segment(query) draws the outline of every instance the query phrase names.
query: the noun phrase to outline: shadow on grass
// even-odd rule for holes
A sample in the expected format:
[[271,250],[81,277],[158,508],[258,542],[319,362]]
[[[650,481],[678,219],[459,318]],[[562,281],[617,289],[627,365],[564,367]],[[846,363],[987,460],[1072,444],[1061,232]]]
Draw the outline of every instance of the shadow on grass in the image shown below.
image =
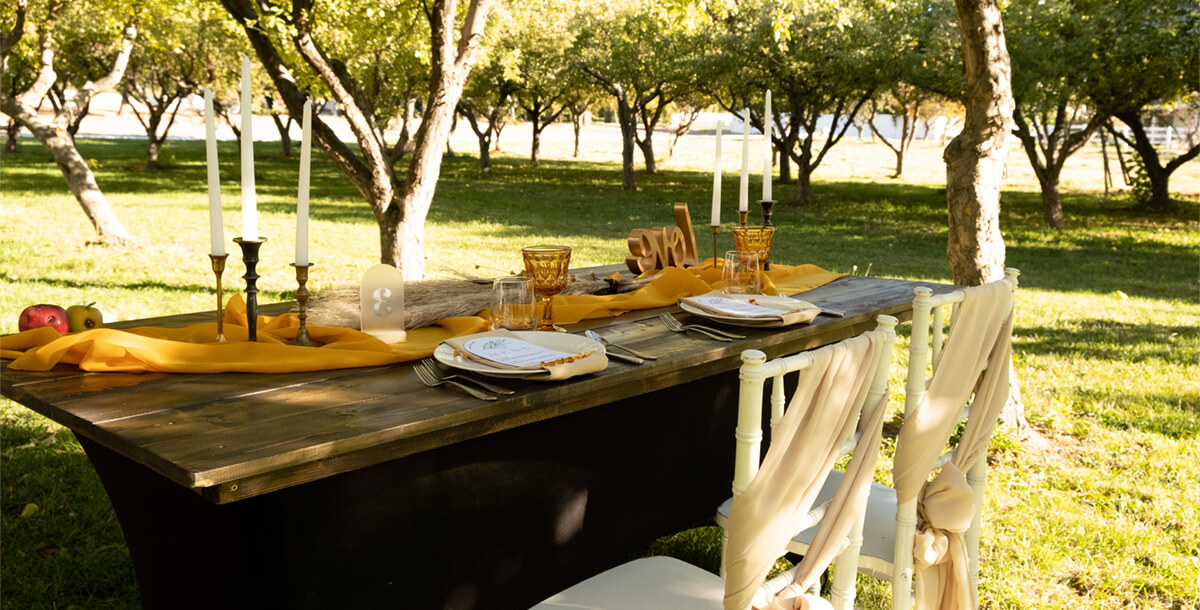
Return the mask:
[[34,418],[5,418],[0,429],[4,473],[22,473],[18,480],[6,475],[0,503],[0,530],[3,542],[5,608],[14,600],[38,603],[43,607],[78,608],[95,607],[99,599],[105,608],[138,608],[140,604],[132,563],[122,533],[100,481],[71,433],[62,429],[53,435]]
[[1127,393],[1114,393],[1110,390],[1092,389],[1078,389],[1074,409],[1079,414],[1096,418],[1108,427],[1119,429],[1134,429],[1149,433],[1156,433],[1174,439],[1186,439],[1196,437],[1200,430],[1200,393],[1180,391],[1145,394],[1132,390]]
[[1090,359],[1137,363],[1191,365],[1199,364],[1195,350],[1182,349],[1180,337],[1195,337],[1196,329],[1190,326],[1147,323],[1134,324],[1110,320],[1081,320],[1079,325],[1070,327],[1018,326],[1014,340],[1022,352],[1029,355],[1050,355],[1064,357],[1083,355]]

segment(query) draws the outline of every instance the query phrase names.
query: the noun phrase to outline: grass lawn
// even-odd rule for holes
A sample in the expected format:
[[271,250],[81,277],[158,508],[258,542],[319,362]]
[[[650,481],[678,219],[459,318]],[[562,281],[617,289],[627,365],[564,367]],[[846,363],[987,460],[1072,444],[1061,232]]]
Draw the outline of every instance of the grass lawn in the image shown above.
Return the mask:
[[[1153,217],[1130,208],[1127,199],[1086,190],[1102,186],[1097,153],[1088,150],[1068,165],[1064,200],[1068,229],[1052,233],[1041,228],[1040,195],[1018,150],[1011,159],[1002,219],[1009,265],[1022,269],[1015,351],[1025,408],[1045,443],[1025,443],[1003,436],[993,445],[982,545],[981,605],[992,608],[1200,608],[1200,175],[1200,163],[1190,163],[1173,176],[1172,190],[1186,194],[1179,212]],[[142,141],[86,140],[80,144],[117,215],[144,245],[124,250],[99,243],[50,158],[36,143],[26,139],[19,154],[4,154],[0,164],[0,333],[15,333],[19,311],[32,303],[98,303],[111,318],[131,319],[215,308],[208,243],[203,142],[170,141],[158,171],[145,171]],[[507,274],[520,268],[520,246],[557,241],[575,246],[573,263],[580,266],[622,261],[629,229],[672,223],[671,202],[691,201],[701,253],[710,252],[707,224],[711,183],[711,138],[689,137],[656,176],[638,174],[640,191],[623,192],[611,142],[588,144],[583,160],[567,160],[567,144],[549,144],[539,168],[525,163],[520,127],[511,127],[489,175],[480,175],[469,139],[458,140],[459,157],[447,158],[425,236],[431,276]],[[3,608],[119,608],[139,605],[129,555],[105,493],[71,433],[5,399],[0,404],[0,600]],[[907,180],[886,178],[892,161],[883,145],[850,139],[837,146],[816,174],[812,206],[777,206],[774,261],[891,277],[948,281],[943,173],[938,146],[916,143]],[[314,159],[310,291],[350,285],[378,258],[378,232],[371,212],[337,171],[322,159]],[[280,159],[276,143],[257,144],[260,232],[269,237],[258,270],[261,302],[287,299],[295,284],[292,269],[296,160]],[[652,548],[712,567],[719,552],[714,528],[700,528],[657,542]],[[238,232],[238,175],[236,143],[221,144],[226,236]],[[859,597],[863,608],[884,607],[888,588],[868,581]],[[736,205],[737,175],[724,176],[726,211]],[[723,166],[739,168],[736,145]],[[785,197],[791,186],[775,184],[776,197]],[[892,380],[899,383],[903,362],[897,362]],[[719,248],[733,248],[727,231]]]

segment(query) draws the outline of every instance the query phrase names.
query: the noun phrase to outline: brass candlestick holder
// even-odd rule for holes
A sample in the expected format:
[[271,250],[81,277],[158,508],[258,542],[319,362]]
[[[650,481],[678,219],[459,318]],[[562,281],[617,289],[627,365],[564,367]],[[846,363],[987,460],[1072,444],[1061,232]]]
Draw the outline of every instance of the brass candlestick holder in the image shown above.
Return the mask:
[[768,227],[773,226],[771,219],[773,206],[778,202],[775,200],[759,200],[758,202],[762,208],[764,221],[763,222],[763,226]]
[[295,269],[298,288],[295,295],[298,306],[299,329],[295,338],[289,344],[298,346],[315,347],[321,345],[309,336],[306,325],[306,307],[310,294],[306,287],[308,276],[309,264],[301,265],[293,263],[292,265]]
[[748,219],[748,211],[739,210],[738,213],[739,221],[739,225],[743,227],[747,225]]
[[256,267],[259,260],[259,251],[262,244],[266,242],[267,238],[263,237],[253,240],[247,240],[240,237],[232,239],[242,250],[246,273],[243,277],[246,282],[246,308],[248,331],[248,341],[257,342],[257,297],[258,289],[256,283],[260,276],[256,272]]
[[209,254],[216,280],[217,316],[217,328],[216,341],[222,343],[226,341],[223,332],[223,295],[222,278],[228,256],[228,254],[217,255]]
[[712,237],[713,257],[713,263],[714,269],[717,265],[718,255],[718,238],[720,231],[720,225],[710,225]]

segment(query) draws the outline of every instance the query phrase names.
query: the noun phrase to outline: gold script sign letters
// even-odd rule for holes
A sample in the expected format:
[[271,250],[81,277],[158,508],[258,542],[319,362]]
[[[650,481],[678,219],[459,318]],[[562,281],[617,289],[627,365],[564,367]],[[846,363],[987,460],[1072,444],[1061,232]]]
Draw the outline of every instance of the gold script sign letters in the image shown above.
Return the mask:
[[655,271],[671,266],[684,266],[697,264],[698,260],[695,238],[687,203],[681,202],[673,204],[676,226],[656,227],[649,229],[635,229],[628,235],[628,243],[631,256],[626,258],[627,267],[634,273],[640,274]]

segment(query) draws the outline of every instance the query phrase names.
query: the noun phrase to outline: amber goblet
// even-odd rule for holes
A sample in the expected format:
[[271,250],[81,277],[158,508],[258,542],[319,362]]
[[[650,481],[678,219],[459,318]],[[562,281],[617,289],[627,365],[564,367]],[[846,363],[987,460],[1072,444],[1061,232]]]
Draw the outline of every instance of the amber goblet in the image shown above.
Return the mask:
[[571,247],[554,245],[540,245],[523,248],[522,253],[527,276],[532,280],[534,292],[545,300],[544,306],[536,328],[540,331],[550,331],[555,330],[552,308],[552,297],[566,288],[571,252]]
[[776,228],[768,226],[742,226],[732,228],[736,249],[740,252],[746,252],[757,253],[760,266],[763,271],[770,270],[770,256],[772,239]]

